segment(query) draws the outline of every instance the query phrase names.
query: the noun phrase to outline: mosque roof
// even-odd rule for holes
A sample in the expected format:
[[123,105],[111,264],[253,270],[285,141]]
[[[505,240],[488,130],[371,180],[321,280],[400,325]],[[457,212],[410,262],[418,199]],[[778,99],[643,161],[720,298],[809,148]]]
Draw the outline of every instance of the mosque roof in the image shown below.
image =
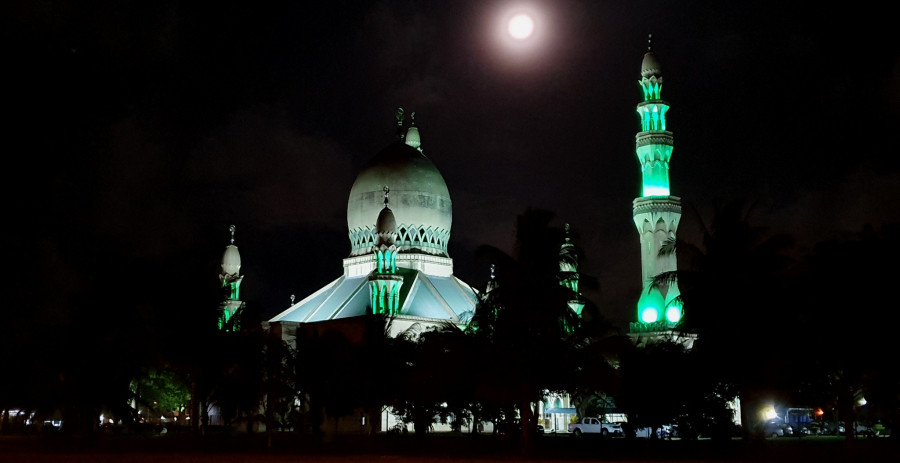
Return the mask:
[[383,277],[396,282],[398,277],[403,278],[399,288],[399,308],[394,315],[420,321],[425,325],[442,321],[463,324],[470,320],[478,303],[477,291],[452,274],[453,266],[447,252],[452,216],[449,192],[442,176],[432,161],[423,155],[420,133],[414,125],[403,131],[403,110],[397,109],[398,139],[385,148],[363,167],[352,186],[348,202],[347,217],[352,254],[344,260],[344,275],[272,318],[269,322],[288,322],[307,323],[355,317],[371,313],[373,304],[370,281],[378,281],[381,266],[372,250],[381,245],[395,246],[400,256],[394,254],[390,257],[396,260],[396,274],[393,270]]
[[[454,276],[434,276],[414,269],[398,268],[397,274],[404,278],[400,296],[401,301],[399,315],[418,317],[434,320],[446,320],[456,323],[465,323],[469,321],[477,305],[477,296],[473,288]],[[308,297],[296,303],[280,314],[271,319],[270,322],[315,322],[364,315],[370,311],[371,302],[369,298],[368,279],[366,275],[353,277],[341,276]]]
[[347,217],[348,228],[351,241],[351,255],[360,255],[369,252],[375,233],[374,220],[384,207],[382,190],[386,184],[390,187],[391,200],[390,207],[397,223],[400,252],[418,251],[430,254],[446,256],[452,218],[451,200],[446,183],[434,163],[425,156],[422,151],[401,140],[397,140],[378,153],[371,161],[367,163],[357,177],[351,189],[348,202]]

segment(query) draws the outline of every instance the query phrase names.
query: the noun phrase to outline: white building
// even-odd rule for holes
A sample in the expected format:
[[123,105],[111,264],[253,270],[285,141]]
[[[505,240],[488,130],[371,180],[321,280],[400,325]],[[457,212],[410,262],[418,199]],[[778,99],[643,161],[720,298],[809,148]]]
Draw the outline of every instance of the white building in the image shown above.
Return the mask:
[[453,274],[453,262],[447,252],[452,220],[451,198],[446,184],[436,165],[424,155],[418,129],[414,124],[403,131],[403,110],[397,109],[398,138],[376,155],[360,172],[350,190],[347,211],[347,219],[351,251],[342,263],[343,273],[324,287],[304,298],[270,320],[268,324],[282,334],[283,339],[291,341],[299,325],[360,316],[370,313],[386,313],[393,316],[391,335],[410,329],[425,329],[439,322],[452,322],[462,327],[472,318],[478,299],[476,290]]

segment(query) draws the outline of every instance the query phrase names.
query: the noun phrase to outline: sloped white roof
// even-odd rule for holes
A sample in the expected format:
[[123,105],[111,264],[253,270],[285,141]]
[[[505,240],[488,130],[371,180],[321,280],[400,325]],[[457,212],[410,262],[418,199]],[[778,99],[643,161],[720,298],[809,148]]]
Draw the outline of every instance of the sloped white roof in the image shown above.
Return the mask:
[[[429,275],[419,270],[404,268],[400,268],[397,273],[405,278],[401,290],[401,315],[437,320],[446,320],[458,323],[467,323],[474,312],[477,302],[477,296],[475,290],[467,284],[454,276],[441,276]],[[338,278],[319,290],[272,318],[269,322],[313,322],[365,315],[371,308],[367,275],[351,277],[345,275]]]

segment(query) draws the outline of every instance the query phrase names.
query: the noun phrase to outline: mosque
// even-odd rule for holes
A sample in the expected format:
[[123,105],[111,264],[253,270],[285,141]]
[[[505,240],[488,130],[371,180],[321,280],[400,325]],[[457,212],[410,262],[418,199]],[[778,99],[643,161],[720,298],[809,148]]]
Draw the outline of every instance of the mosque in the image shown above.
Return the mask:
[[[341,320],[350,321],[370,313],[391,315],[390,336],[410,331],[421,332],[432,326],[449,322],[463,328],[472,318],[481,298],[496,285],[493,274],[483,292],[453,275],[453,261],[447,253],[452,221],[452,204],[448,188],[436,165],[424,154],[422,140],[412,112],[407,127],[404,109],[398,108],[396,115],[396,138],[364,166],[350,189],[347,210],[347,219],[350,253],[343,261],[343,273],[325,286],[297,302],[265,323],[266,327],[291,345],[296,345],[297,331],[310,326],[338,326]],[[633,339],[648,341],[683,336],[675,330],[683,315],[677,283],[661,289],[650,285],[652,277],[662,272],[678,270],[675,253],[660,253],[661,248],[674,242],[681,215],[681,199],[670,194],[669,163],[673,149],[673,134],[666,128],[666,116],[669,106],[661,97],[663,78],[658,59],[649,47],[642,60],[640,86],[644,98],[636,105],[642,127],[636,135],[636,152],[642,174],[641,196],[633,200],[633,220],[640,238],[643,289],[638,297],[636,321],[630,323],[629,334]],[[233,329],[243,304],[239,299],[240,273],[240,256],[234,243],[234,230],[232,226],[232,239],[224,254],[220,278],[227,293],[220,312],[220,329]],[[585,304],[578,289],[578,268],[573,245],[567,236],[560,250],[559,282],[573,292],[568,306],[579,315]],[[575,412],[569,395],[554,395],[539,406],[545,421],[562,430]]]
[[350,191],[347,209],[347,219],[351,249],[349,256],[343,259],[343,274],[316,292],[293,304],[267,323],[289,341],[301,324],[327,321],[361,316],[371,312],[390,315],[392,319],[390,334],[394,335],[407,330],[421,331],[440,322],[450,322],[462,327],[471,320],[478,302],[478,291],[453,274],[453,262],[447,251],[452,221],[451,198],[445,181],[433,162],[424,153],[419,132],[411,113],[411,126],[404,129],[404,110],[398,109],[396,117],[398,130],[396,140],[381,151],[362,168]]

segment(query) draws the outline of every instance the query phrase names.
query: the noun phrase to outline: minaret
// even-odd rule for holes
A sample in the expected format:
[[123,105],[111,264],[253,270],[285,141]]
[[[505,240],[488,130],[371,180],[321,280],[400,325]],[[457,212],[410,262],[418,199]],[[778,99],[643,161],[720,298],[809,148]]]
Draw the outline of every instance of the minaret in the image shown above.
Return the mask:
[[389,206],[389,186],[383,187],[384,195],[384,207],[379,214],[376,223],[376,244],[372,247],[372,251],[376,256],[376,268],[369,276],[370,297],[373,313],[393,315],[398,314],[400,309],[400,292],[403,282],[403,277],[397,274],[396,258],[399,248],[395,245],[397,234],[397,226],[395,217]]
[[640,84],[644,98],[637,106],[642,128],[636,135],[636,152],[642,174],[641,196],[633,200],[633,219],[640,237],[642,272],[642,291],[637,306],[637,321],[630,324],[631,333],[648,333],[669,331],[681,320],[682,306],[674,300],[680,293],[675,283],[666,288],[650,288],[651,279],[660,273],[677,270],[677,261],[674,252],[659,256],[660,248],[667,242],[674,242],[681,215],[681,199],[670,194],[669,165],[673,147],[673,134],[666,128],[666,116],[669,106],[661,97],[663,78],[658,60],[648,44],[648,50],[643,56]]
[[224,299],[220,306],[220,313],[218,323],[219,328],[226,331],[237,331],[240,329],[238,316],[243,304],[239,295],[240,285],[243,277],[240,273],[241,259],[237,246],[234,244],[235,238],[234,238],[236,227],[232,224],[229,228],[231,236],[229,245],[227,246],[222,259],[221,270],[219,277],[221,282],[224,294]]
[[570,232],[570,226],[567,222],[565,225],[565,238],[559,252],[559,270],[558,277],[561,285],[565,287],[571,291],[571,295],[568,301],[568,305],[579,317],[585,304],[579,289],[578,256],[574,245],[571,241]]

